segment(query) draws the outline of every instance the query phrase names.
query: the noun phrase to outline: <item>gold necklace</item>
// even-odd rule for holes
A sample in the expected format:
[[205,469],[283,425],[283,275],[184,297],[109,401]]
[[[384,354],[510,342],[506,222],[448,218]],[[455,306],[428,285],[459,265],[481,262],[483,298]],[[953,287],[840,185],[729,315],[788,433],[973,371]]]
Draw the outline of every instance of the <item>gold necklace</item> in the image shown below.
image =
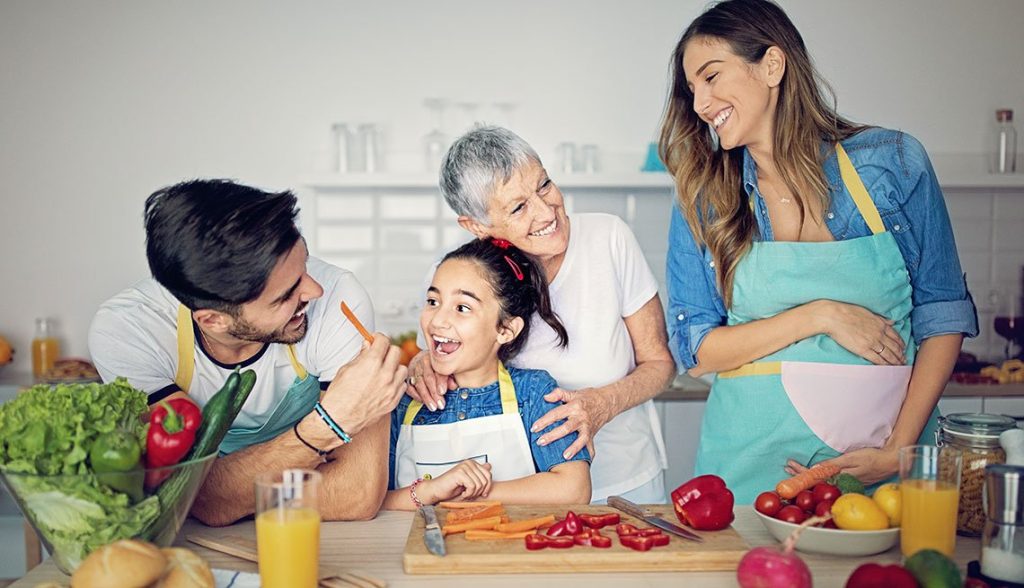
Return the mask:
[[[776,194],[772,196],[781,203],[788,204],[792,202],[791,198],[780,197]],[[759,182],[759,187],[761,191],[764,195],[769,195],[767,188],[767,184],[762,186]],[[772,190],[774,191],[774,187]]]

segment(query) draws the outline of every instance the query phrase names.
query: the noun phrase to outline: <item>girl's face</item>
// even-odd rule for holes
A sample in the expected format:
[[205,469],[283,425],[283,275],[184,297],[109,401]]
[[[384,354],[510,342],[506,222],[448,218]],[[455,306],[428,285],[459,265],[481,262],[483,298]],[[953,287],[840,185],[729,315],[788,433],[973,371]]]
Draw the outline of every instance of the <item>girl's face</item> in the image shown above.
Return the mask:
[[521,250],[542,260],[547,260],[563,255],[567,249],[569,240],[569,224],[562,195],[541,164],[535,161],[528,161],[504,184],[498,187],[490,196],[488,210],[489,227],[467,217],[460,217],[459,223],[479,237],[491,237],[507,240]]
[[778,85],[781,80],[781,52],[773,46],[759,63],[750,64],[734,53],[725,41],[710,37],[695,37],[687,43],[682,60],[687,84],[694,96],[693,107],[699,118],[716,130],[723,149],[731,149],[738,146],[771,147],[772,141],[775,109],[778,97]]
[[420,326],[426,340],[432,366],[436,373],[455,376],[460,387],[481,387],[495,380],[497,354],[501,345],[514,339],[522,327],[522,319],[514,318],[509,325],[499,325],[500,307],[484,272],[476,262],[464,259],[454,259],[443,262],[435,271],[420,318]]

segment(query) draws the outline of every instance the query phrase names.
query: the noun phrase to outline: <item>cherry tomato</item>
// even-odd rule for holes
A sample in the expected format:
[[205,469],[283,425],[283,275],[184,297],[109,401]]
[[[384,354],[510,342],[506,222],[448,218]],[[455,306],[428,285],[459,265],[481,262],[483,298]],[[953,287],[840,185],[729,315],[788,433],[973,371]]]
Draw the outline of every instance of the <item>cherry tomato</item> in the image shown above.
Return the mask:
[[826,500],[817,503],[814,510],[814,514],[817,516],[825,516],[829,514],[834,500]]
[[797,494],[792,503],[805,511],[809,512],[813,512],[815,507],[816,502],[811,491],[805,490]]
[[775,491],[766,491],[758,495],[754,504],[756,510],[764,515],[774,517],[782,507],[781,497]]
[[777,519],[790,523],[799,524],[803,522],[807,517],[803,509],[795,505],[787,505],[780,510],[776,516]]
[[815,504],[828,500],[829,501],[834,501],[842,494],[836,486],[823,482],[817,484],[813,487],[812,492]]

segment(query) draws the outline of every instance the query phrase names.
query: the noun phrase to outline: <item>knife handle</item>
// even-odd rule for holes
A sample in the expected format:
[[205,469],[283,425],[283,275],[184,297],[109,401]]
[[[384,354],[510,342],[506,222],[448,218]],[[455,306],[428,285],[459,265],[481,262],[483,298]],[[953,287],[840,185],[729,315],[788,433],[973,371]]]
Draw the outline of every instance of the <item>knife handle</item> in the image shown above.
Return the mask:
[[645,515],[644,510],[634,503],[620,496],[610,496],[607,500],[607,504],[630,515],[642,519]]

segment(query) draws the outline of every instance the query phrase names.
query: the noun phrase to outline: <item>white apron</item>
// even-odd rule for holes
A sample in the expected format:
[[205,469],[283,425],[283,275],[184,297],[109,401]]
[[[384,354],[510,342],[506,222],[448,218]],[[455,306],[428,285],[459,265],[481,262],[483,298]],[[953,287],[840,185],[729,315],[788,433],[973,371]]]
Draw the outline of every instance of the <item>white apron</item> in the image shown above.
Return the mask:
[[395,464],[397,487],[409,486],[419,478],[428,479],[438,477],[460,462],[469,459],[491,464],[491,476],[493,481],[508,481],[536,474],[532,453],[518,407],[516,394],[508,372],[499,361],[499,388],[502,405],[502,414],[459,421],[454,423],[413,426],[413,420],[423,405],[417,401],[411,402],[401,426],[396,447]]

